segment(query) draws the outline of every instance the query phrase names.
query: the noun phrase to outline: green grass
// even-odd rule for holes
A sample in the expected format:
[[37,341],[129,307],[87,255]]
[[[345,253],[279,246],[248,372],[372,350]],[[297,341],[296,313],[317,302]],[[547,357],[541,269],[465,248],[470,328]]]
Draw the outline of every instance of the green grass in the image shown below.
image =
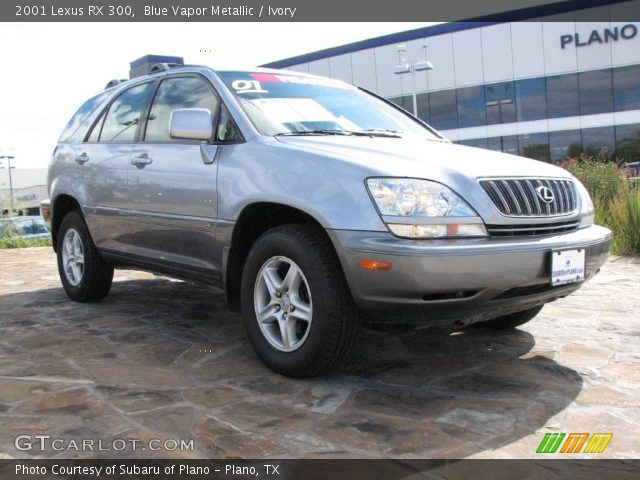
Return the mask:
[[595,201],[596,212],[595,223],[606,226],[614,232],[615,236],[612,248],[612,253],[620,255],[640,255],[640,189],[629,188],[625,188],[613,199],[609,201]]
[[36,239],[28,239],[17,237],[6,237],[4,238],[0,238],[0,249],[26,248],[29,247],[51,247],[52,243],[50,238]]

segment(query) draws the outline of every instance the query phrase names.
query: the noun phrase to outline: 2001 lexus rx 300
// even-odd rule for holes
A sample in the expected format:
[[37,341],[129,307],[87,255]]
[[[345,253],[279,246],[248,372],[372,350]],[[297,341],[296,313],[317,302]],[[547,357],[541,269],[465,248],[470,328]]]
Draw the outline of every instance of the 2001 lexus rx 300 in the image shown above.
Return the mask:
[[609,230],[593,224],[593,205],[583,185],[566,171],[549,164],[500,153],[452,144],[433,129],[393,105],[357,87],[331,79],[278,70],[216,71],[206,67],[162,67],[153,73],[116,84],[86,102],[66,126],[54,153],[49,172],[50,201],[42,205],[52,232],[62,284],[73,301],[99,301],[109,293],[114,268],[138,268],[224,288],[231,308],[241,310],[251,343],[262,360],[276,372],[301,378],[325,373],[344,359],[355,337],[359,317],[371,322],[481,323],[494,328],[511,328],[533,319],[544,304],[576,291],[605,262],[612,236]]

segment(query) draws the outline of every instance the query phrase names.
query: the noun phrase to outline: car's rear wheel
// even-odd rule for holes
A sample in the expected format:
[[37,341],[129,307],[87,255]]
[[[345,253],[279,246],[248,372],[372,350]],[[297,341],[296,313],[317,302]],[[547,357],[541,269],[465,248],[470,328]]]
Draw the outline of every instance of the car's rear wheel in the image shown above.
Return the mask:
[[104,261],[92,240],[87,227],[80,213],[76,211],[70,211],[63,219],[57,237],[57,257],[59,274],[65,291],[72,300],[79,302],[93,302],[101,300],[109,293],[111,287],[113,275],[113,268]]
[[334,368],[346,357],[354,340],[358,326],[356,310],[350,295],[339,263],[325,234],[317,227],[306,225],[284,225],[269,230],[260,237],[251,248],[245,264],[242,280],[242,311],[249,338],[257,354],[266,365],[276,372],[287,376],[300,378],[317,376]]
[[515,328],[528,322],[538,315],[538,313],[543,309],[543,304],[526,310],[510,314],[486,321],[478,323],[477,326],[485,328],[496,329],[510,329]]

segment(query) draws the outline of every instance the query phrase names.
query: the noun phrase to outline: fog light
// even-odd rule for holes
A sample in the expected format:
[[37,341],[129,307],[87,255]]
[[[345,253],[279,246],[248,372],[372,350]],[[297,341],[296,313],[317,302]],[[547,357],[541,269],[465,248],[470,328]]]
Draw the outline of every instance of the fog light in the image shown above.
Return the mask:
[[420,224],[388,224],[389,229],[397,236],[409,238],[433,238],[478,237],[486,237],[487,233],[484,224],[434,224],[430,225]]

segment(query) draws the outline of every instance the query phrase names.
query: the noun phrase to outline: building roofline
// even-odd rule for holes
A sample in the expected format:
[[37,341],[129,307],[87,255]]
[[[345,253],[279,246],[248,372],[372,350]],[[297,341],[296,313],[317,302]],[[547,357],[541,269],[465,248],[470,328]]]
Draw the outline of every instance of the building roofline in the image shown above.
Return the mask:
[[372,48],[450,33],[513,21],[524,21],[540,17],[548,16],[613,4],[626,2],[632,0],[567,0],[560,2],[541,5],[468,19],[463,21],[444,23],[390,34],[317,51],[267,63],[260,66],[267,68],[284,68],[313,61]]

